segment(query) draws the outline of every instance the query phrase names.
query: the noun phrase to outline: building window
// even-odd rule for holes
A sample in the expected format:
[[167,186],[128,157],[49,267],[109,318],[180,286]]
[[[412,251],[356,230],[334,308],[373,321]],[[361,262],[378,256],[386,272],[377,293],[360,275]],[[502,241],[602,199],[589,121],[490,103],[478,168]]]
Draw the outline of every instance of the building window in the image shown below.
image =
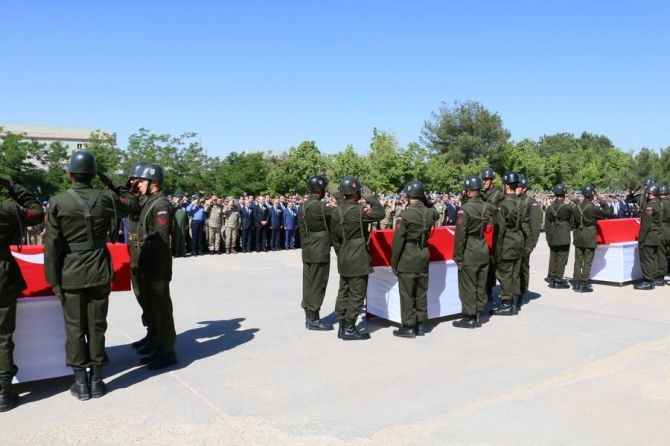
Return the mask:
[[77,143],[77,147],[76,145],[77,150],[79,150],[83,149],[83,143]]

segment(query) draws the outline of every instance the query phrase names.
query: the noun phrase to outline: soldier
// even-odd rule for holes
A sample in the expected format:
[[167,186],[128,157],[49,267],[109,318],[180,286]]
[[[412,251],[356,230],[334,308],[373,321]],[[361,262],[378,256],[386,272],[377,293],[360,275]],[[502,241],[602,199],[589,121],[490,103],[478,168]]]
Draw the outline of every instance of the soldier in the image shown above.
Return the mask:
[[331,243],[329,230],[333,207],[327,206],[323,199],[328,182],[323,176],[315,175],[308,178],[308,186],[310,193],[308,200],[301,205],[298,211],[298,227],[302,244],[303,281],[301,305],[305,312],[306,319],[305,325],[308,330],[324,331],[333,330],[333,326],[320,320],[319,312],[324,299],[330,271],[330,249]]
[[571,287],[564,279],[565,267],[568,259],[571,239],[570,234],[570,225],[572,220],[573,212],[571,207],[566,200],[566,195],[567,191],[564,185],[559,183],[554,188],[555,201],[548,206],[545,212],[545,230],[547,243],[550,249],[550,255],[548,276],[550,288],[566,289]]
[[520,216],[519,202],[516,192],[520,177],[514,172],[508,172],[503,176],[504,192],[504,197],[498,204],[498,211],[495,218],[495,231],[494,254],[496,258],[497,277],[501,284],[501,296],[502,304],[492,309],[492,314],[509,316],[517,314],[520,289],[521,259],[525,253],[524,246],[524,237],[521,229],[522,223]]
[[396,198],[393,196],[388,196],[383,203],[385,214],[384,218],[380,222],[380,229],[384,230],[387,229],[393,229],[394,219],[396,211]]
[[46,279],[62,303],[66,335],[66,364],[74,369],[75,381],[69,392],[80,400],[102,397],[107,391],[103,381],[101,368],[109,362],[105,350],[105,334],[107,327],[108,300],[113,274],[112,260],[106,246],[108,222],[118,214],[127,215],[137,212],[139,205],[136,197],[125,187],[116,188],[104,174],[98,173],[99,179],[115,193],[105,193],[91,187],[91,181],[96,175],[96,161],[91,153],[76,150],[69,161],[68,170],[71,188],[51,198],[46,226],[46,234],[44,254],[44,266]]
[[433,198],[434,208],[438,215],[438,220],[435,226],[444,226],[446,219],[445,215],[446,215],[447,206],[443,201],[443,197],[439,194],[434,194],[432,198]]
[[589,282],[591,269],[597,243],[597,233],[596,222],[601,219],[610,218],[613,214],[612,209],[608,207],[604,201],[595,201],[598,197],[595,188],[592,184],[588,184],[582,189],[582,193],[584,200],[576,205],[573,209],[573,219],[574,223],[573,236],[573,243],[575,247],[575,259],[573,276],[574,284],[573,290],[576,292],[592,292],[593,290]]
[[458,267],[458,277],[459,295],[462,305],[462,313],[464,317],[460,320],[452,322],[453,326],[460,328],[475,328],[481,326],[479,318],[487,303],[486,286],[489,264],[489,248],[484,237],[484,233],[488,223],[495,213],[495,207],[481,199],[482,180],[476,176],[469,176],[464,183],[464,189],[467,200],[458,211],[456,221],[454,251],[454,260]]
[[[497,207],[499,201],[504,197],[502,191],[495,186],[495,172],[493,168],[490,167],[483,169],[481,177],[483,187],[480,193],[483,200]],[[487,280],[487,299],[490,303],[493,299],[493,289],[496,284],[496,256],[489,256],[489,266]],[[489,223],[494,224],[493,220]]]
[[646,209],[647,199],[647,194],[646,192],[647,188],[655,184],[656,182],[654,178],[648,176],[643,182],[642,189],[642,193],[635,193],[641,188],[639,187],[635,190],[629,192],[625,199],[625,203],[632,203],[637,205],[637,214],[641,213]]
[[208,249],[211,255],[222,252],[220,250],[221,242],[221,230],[223,222],[223,207],[221,204],[220,200],[216,195],[212,195],[212,197],[205,201],[204,210],[207,217],[207,229]]
[[140,253],[139,258],[139,268],[141,291],[145,301],[149,303],[149,329],[153,334],[153,350],[149,355],[142,358],[141,362],[148,365],[148,369],[160,369],[176,363],[177,359],[174,349],[176,338],[173,315],[173,307],[170,295],[169,283],[172,276],[172,258],[170,254],[170,237],[172,221],[170,205],[162,190],[164,176],[163,169],[155,164],[147,164],[140,175],[139,191],[148,197],[141,210],[138,231]]
[[224,219],[224,239],[226,254],[237,254],[236,245],[239,234],[239,230],[241,218],[240,210],[238,206],[237,206],[233,197],[229,197],[224,204],[223,213]]
[[[654,289],[656,276],[658,272],[658,265],[657,260],[659,247],[663,236],[662,224],[664,211],[658,198],[660,194],[660,189],[658,185],[650,185],[645,188],[646,200],[646,206],[642,214],[638,239],[638,248],[640,264],[643,276],[643,280],[634,285],[634,289],[639,290],[650,290]],[[658,283],[664,285],[664,280],[662,276]]]
[[520,293],[519,309],[524,302],[523,296],[528,290],[530,263],[529,261],[530,255],[536,246],[540,235],[542,222],[542,209],[537,201],[526,193],[530,185],[526,177],[519,174],[519,183],[516,192],[519,199],[521,226],[524,237],[524,251],[521,260]]
[[424,184],[415,180],[407,183],[404,190],[409,202],[407,207],[399,214],[395,221],[395,231],[393,235],[391,269],[398,277],[401,311],[401,327],[393,332],[393,336],[411,338],[426,335],[422,323],[428,319],[427,312],[427,294],[429,278],[429,268],[430,254],[427,243],[439,215],[433,207],[431,203],[426,200]]
[[335,310],[340,321],[338,333],[338,337],[344,340],[364,340],[370,338],[370,333],[361,333],[355,325],[358,314],[363,304],[367,290],[368,277],[372,269],[370,265],[370,254],[368,250],[369,236],[368,224],[380,221],[385,216],[383,207],[376,197],[370,195],[361,200],[361,191],[362,185],[356,177],[345,177],[340,182],[339,188],[344,198],[339,204],[333,213],[330,228],[331,238],[337,255],[338,269],[340,280]]
[[12,380],[18,370],[14,362],[13,353],[14,349],[13,334],[15,330],[17,301],[18,294],[27,287],[17,263],[10,251],[9,244],[19,240],[23,226],[35,225],[44,221],[44,211],[35,196],[22,186],[11,181],[8,176],[0,175],[0,185],[8,191],[11,199],[0,202],[0,412],[9,411],[18,404],[19,397],[12,387]]
[[660,202],[661,208],[663,211],[663,234],[661,243],[659,246],[658,269],[658,274],[657,272],[655,283],[660,286],[661,284],[658,279],[665,285],[664,277],[670,274],[670,204],[669,189],[667,185],[659,185]]
[[[187,248],[188,226],[188,214],[184,205],[184,196],[180,194],[175,197],[175,198],[172,204],[173,210],[174,223],[172,233],[172,252],[175,257],[182,257],[186,256]],[[143,195],[141,197],[147,197]]]

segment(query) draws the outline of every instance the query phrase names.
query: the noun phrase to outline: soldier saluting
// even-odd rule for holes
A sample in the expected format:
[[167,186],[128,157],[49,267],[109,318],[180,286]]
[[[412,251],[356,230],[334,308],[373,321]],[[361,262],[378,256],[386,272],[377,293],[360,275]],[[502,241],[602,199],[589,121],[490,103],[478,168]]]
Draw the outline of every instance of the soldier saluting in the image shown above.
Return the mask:
[[398,276],[401,312],[401,327],[393,331],[393,335],[398,337],[413,338],[417,335],[422,336],[426,333],[422,323],[428,319],[427,312],[427,297],[430,254],[427,243],[433,228],[439,217],[438,213],[426,199],[424,184],[419,181],[409,181],[403,190],[409,201],[408,205],[395,220],[395,230],[392,243],[392,252],[391,269]]

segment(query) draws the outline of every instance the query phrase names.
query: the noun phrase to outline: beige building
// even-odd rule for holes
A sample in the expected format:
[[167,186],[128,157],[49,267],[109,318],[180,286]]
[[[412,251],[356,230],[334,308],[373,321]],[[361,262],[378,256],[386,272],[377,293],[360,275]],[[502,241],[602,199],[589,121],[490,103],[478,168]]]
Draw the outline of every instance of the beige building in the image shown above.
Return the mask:
[[84,149],[85,144],[91,139],[90,136],[92,132],[96,131],[108,133],[105,129],[62,127],[42,125],[17,125],[0,123],[0,139],[8,132],[24,135],[26,139],[35,140],[41,143],[49,144],[53,142],[60,142],[68,147],[68,152],[70,153],[76,150]]

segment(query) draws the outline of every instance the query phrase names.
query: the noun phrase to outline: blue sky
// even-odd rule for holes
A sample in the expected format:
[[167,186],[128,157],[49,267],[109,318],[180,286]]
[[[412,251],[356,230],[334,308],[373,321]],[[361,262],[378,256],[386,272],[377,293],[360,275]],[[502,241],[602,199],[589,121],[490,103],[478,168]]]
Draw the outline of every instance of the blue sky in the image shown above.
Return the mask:
[[361,153],[368,150],[373,127],[394,133],[402,145],[418,140],[424,121],[445,102],[473,100],[498,113],[516,141],[559,132],[604,134],[623,150],[670,147],[670,31],[670,1],[639,1],[635,2],[427,1],[160,1],[9,1],[1,2],[2,52],[0,122],[106,128],[118,134],[120,146],[125,147],[128,136],[143,126],[157,133],[197,132],[210,155],[223,156],[232,151],[253,150],[283,151],[305,140],[314,140],[324,153],[338,152],[351,143]]

